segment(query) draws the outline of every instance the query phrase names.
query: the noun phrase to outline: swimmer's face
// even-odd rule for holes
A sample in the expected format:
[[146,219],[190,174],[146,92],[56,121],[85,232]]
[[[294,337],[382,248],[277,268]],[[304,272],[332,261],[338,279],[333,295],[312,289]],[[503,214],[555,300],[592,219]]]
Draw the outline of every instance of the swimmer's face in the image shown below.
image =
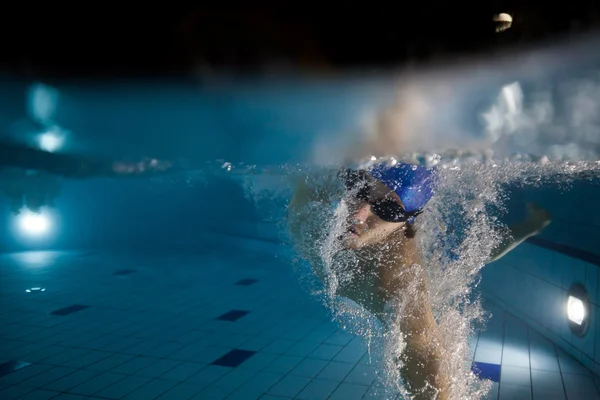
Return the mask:
[[389,222],[382,219],[373,212],[371,203],[375,203],[379,200],[393,200],[403,207],[402,203],[398,195],[385,185],[377,181],[374,181],[368,184],[368,194],[367,198],[360,198],[350,195],[346,196],[342,201],[348,206],[348,215],[345,232],[341,239],[344,247],[351,249],[359,249],[371,245],[382,242],[389,238],[392,234],[405,228],[405,223],[401,222]]

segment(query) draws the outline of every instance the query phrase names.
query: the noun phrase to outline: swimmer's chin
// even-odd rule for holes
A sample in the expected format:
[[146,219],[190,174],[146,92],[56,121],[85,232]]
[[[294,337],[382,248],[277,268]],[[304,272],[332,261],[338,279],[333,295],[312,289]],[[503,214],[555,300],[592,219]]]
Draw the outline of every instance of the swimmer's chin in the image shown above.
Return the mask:
[[340,241],[341,247],[347,250],[356,250],[360,249],[364,247],[364,243],[361,241],[359,237],[355,236],[345,236],[340,238]]

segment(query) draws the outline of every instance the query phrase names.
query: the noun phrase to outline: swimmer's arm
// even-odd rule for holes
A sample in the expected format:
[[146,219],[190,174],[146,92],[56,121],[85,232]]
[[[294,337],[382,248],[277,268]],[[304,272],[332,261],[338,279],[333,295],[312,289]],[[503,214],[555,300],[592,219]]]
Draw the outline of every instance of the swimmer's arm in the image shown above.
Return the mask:
[[504,234],[502,241],[492,252],[490,259],[490,263],[498,260],[530,237],[534,236],[541,232],[551,221],[551,217],[548,212],[532,204],[528,204],[528,215],[525,220],[509,227],[509,231]]
[[[448,356],[443,347],[440,330],[434,317],[424,277],[420,271],[413,275],[407,270],[409,274],[402,279],[387,279],[382,283],[388,292],[392,291],[390,301],[395,309],[395,328],[402,332],[406,346],[402,356],[403,365],[400,371],[415,399],[448,399],[449,378],[443,367],[443,358]],[[409,298],[402,299],[401,295],[409,291],[413,292]],[[419,283],[413,286],[410,281]]]
[[328,183],[322,189],[308,184],[305,178],[299,179],[296,185],[294,194],[288,206],[288,213],[287,217],[289,232],[296,248],[302,257],[309,261],[316,276],[323,282],[327,279],[327,275],[323,269],[323,264],[321,256],[319,253],[319,243],[322,239],[324,234],[322,221],[315,220],[323,217],[320,213],[310,210],[307,206],[312,202],[325,203],[331,203],[335,198],[335,192],[331,176]]

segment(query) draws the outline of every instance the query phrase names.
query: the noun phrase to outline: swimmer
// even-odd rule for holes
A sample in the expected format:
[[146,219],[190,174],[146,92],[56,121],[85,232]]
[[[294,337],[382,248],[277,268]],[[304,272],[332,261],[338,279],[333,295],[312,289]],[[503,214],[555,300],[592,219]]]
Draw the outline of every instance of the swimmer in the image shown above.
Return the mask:
[[[308,184],[304,179],[299,183],[289,205],[288,221],[291,234],[302,256],[309,261],[316,276],[325,283],[328,279],[318,245],[330,234],[319,228],[325,225],[321,215],[317,215],[312,207],[319,204],[329,207],[335,201],[341,200],[340,207],[347,207],[348,214],[341,237],[337,238],[342,249],[356,252],[359,262],[356,267],[361,271],[349,282],[342,282],[336,293],[361,305],[384,322],[391,310],[392,326],[401,332],[406,343],[400,371],[408,390],[415,399],[448,399],[450,395],[450,378],[441,366],[444,355],[443,341],[433,313],[427,289],[427,284],[416,240],[417,235],[427,232],[416,232],[415,221],[426,209],[426,205],[434,194],[433,171],[424,167],[401,163],[392,166],[377,164],[367,169],[342,171],[338,176],[344,184],[345,192],[340,199],[332,179],[328,187],[332,190],[321,190]],[[489,263],[497,260],[529,237],[538,233],[550,223],[551,217],[547,212],[533,205],[528,205],[528,218],[511,228],[501,243],[490,256]],[[410,299],[403,299],[401,294],[409,291],[413,294]]]
[[130,162],[96,159],[72,155],[52,153],[33,148],[9,141],[0,141],[0,192],[6,195],[9,199],[12,212],[17,216],[24,205],[33,213],[39,212],[42,206],[53,207],[54,199],[60,194],[60,182],[58,177],[77,179],[81,179],[97,177],[124,177],[152,175],[171,171],[172,163],[155,159],[146,159],[136,162]]

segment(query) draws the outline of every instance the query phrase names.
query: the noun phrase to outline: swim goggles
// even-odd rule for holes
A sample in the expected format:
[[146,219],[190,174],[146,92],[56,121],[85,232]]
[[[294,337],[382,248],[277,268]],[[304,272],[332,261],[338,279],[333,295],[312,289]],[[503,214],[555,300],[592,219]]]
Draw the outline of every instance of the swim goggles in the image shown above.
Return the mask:
[[384,221],[397,223],[404,222],[412,222],[413,219],[423,211],[407,213],[402,206],[395,199],[385,198],[376,200],[372,200],[370,194],[370,189],[375,179],[363,170],[358,170],[345,169],[337,173],[347,192],[354,198],[367,202],[371,207],[372,212]]

